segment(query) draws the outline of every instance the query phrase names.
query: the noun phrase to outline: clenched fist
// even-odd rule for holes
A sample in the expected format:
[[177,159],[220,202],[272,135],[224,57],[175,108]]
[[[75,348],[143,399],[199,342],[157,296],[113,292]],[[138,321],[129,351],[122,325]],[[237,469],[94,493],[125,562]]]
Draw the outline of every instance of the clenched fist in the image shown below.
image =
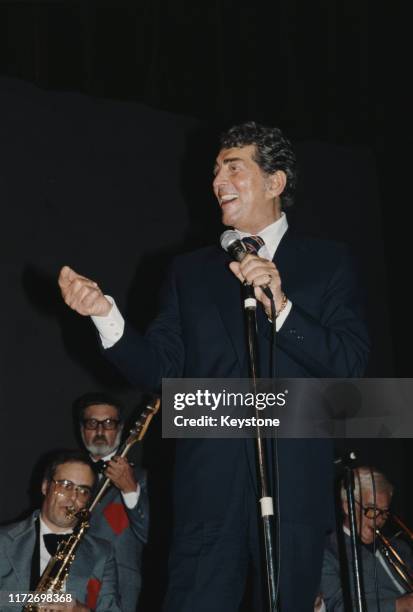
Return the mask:
[[137,490],[137,484],[132,467],[124,457],[116,456],[109,461],[105,470],[105,476],[111,479],[113,484],[124,493],[133,492]]
[[67,305],[75,311],[84,316],[106,316],[110,311],[112,307],[111,303],[103,294],[97,283],[85,277],[78,274],[68,266],[64,266],[61,270],[59,276],[58,281],[63,298]]
[[260,287],[265,286],[271,289],[274,298],[276,313],[282,308],[284,298],[284,294],[281,287],[281,279],[278,270],[273,262],[255,255],[247,254],[240,263],[236,262],[231,262],[229,266],[234,275],[242,282],[246,281],[249,284],[253,286],[256,299],[262,303],[268,318],[271,318],[271,304],[270,300],[265,294]]

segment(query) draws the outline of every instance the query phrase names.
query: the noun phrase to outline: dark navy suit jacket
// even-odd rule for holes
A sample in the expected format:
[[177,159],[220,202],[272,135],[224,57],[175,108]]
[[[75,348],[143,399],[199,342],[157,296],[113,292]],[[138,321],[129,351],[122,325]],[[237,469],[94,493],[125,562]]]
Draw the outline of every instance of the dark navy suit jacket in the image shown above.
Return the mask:
[[[105,353],[135,385],[153,390],[159,388],[162,377],[235,378],[246,376],[248,371],[244,326],[240,295],[240,284],[229,269],[230,258],[222,249],[214,246],[177,257],[171,266],[163,292],[160,313],[142,337],[127,325],[122,339]],[[346,248],[336,243],[295,237],[288,231],[281,241],[274,259],[281,276],[283,290],[294,305],[277,336],[276,360],[278,377],[358,377],[363,375],[368,356],[368,337],[361,315],[360,296],[351,258]],[[183,535],[195,521],[201,526],[215,524],[226,515],[238,481],[242,440],[187,439],[177,441],[175,476],[175,526]],[[281,521],[325,528],[330,520],[331,474],[331,450],[328,442],[317,440],[279,440]],[[270,323],[267,327],[261,325],[259,341],[265,345],[270,339]],[[245,486],[240,479],[239,487]]]
[[[130,380],[142,388],[158,389],[162,377],[241,377],[247,375],[247,358],[239,282],[228,268],[229,256],[217,247],[209,247],[177,258],[172,267],[164,290],[161,311],[143,338],[127,325],[123,338],[106,353]],[[331,242],[295,238],[287,232],[280,244],[274,260],[280,272],[283,288],[294,306],[277,336],[277,368],[279,377],[362,377],[367,362],[368,346],[367,332],[361,316],[360,297],[351,259],[345,247]],[[178,486],[191,491],[192,503],[196,503],[198,489],[208,484],[199,478],[205,462],[211,467],[210,446],[214,453],[221,447],[224,453],[226,444],[219,440],[183,440],[178,443]],[[289,475],[294,501],[297,502],[297,485],[310,495],[310,500],[305,501],[306,493],[302,497],[306,507],[314,500],[314,483],[307,480],[314,466],[323,481],[317,458],[307,454],[311,441],[293,441],[282,445],[291,460],[298,453],[294,467]],[[268,323],[268,337],[261,337],[261,342],[269,341],[270,327]],[[301,509],[300,516],[313,516]],[[286,488],[286,502],[289,506],[289,492]],[[200,509],[205,494],[200,493]],[[212,482],[214,492],[218,483]],[[313,518],[320,519],[318,511]],[[216,457],[217,465],[222,457]]]

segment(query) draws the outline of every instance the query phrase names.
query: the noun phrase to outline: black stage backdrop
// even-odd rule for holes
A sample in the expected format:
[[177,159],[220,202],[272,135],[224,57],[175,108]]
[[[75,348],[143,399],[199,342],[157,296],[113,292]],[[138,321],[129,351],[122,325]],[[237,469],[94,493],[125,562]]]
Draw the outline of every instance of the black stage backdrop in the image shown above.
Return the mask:
[[[218,240],[220,230],[217,207],[210,187],[216,144],[216,129],[197,120],[157,111],[139,104],[98,99],[78,94],[46,92],[18,80],[1,79],[0,149],[1,245],[2,250],[1,381],[1,521],[9,521],[31,508],[39,472],[34,469],[41,455],[53,448],[76,445],[71,412],[72,399],[89,390],[108,389],[124,398],[131,410],[140,400],[139,391],[132,389],[101,357],[91,323],[68,310],[60,299],[56,281],[59,268],[66,263],[100,283],[104,291],[116,297],[119,306],[141,330],[156,312],[157,294],[168,260],[176,253]],[[296,227],[311,234],[349,242],[360,257],[373,345],[370,376],[395,375],[391,336],[394,322],[388,312],[382,218],[374,155],[366,148],[339,146],[313,141],[296,142],[301,170],[297,204],[289,219]],[[150,473],[152,504],[151,536],[145,559],[143,610],[155,611],[162,596],[170,520],[169,491],[174,444],[160,440],[160,416],[145,438],[143,460]],[[339,449],[356,446],[364,459],[386,470],[400,488],[399,504],[406,516],[412,511],[403,466],[411,459],[410,445],[396,441],[362,444],[339,444]],[[152,578],[156,576],[155,594]]]

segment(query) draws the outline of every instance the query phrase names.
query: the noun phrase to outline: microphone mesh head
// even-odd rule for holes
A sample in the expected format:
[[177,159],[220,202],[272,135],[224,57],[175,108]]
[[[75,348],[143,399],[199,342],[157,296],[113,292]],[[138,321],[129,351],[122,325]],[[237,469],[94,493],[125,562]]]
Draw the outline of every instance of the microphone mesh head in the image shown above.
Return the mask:
[[239,233],[234,230],[227,230],[222,233],[222,234],[220,238],[220,242],[222,247],[227,252],[231,244],[235,241],[239,240],[239,235],[237,234]]

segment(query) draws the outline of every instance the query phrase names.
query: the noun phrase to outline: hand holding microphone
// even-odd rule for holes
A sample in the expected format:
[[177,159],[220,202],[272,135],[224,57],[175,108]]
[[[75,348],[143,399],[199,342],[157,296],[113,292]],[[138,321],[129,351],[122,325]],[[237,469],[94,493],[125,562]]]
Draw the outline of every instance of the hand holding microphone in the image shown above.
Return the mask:
[[247,283],[253,287],[256,299],[261,302],[268,317],[271,318],[271,300],[274,300],[277,315],[282,310],[286,303],[286,298],[281,287],[281,279],[278,270],[273,262],[247,252],[247,251],[237,232],[233,230],[226,230],[221,237],[221,245],[236,261],[230,263],[230,268],[234,275],[243,283]]

